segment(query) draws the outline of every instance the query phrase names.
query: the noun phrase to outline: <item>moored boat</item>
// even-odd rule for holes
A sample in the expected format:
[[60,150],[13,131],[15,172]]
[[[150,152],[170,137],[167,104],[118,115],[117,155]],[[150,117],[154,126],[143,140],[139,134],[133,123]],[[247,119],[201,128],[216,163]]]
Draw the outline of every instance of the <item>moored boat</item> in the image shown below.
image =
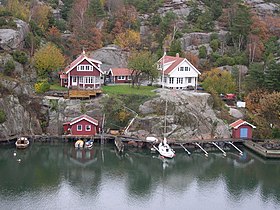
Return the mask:
[[75,148],[79,148],[77,149],[83,148],[84,144],[84,141],[80,139],[76,141],[75,144]]
[[162,142],[159,144],[158,148],[154,146],[155,149],[159,152],[161,156],[168,158],[172,158],[175,157],[175,152],[169,145],[169,143],[168,145],[165,137],[164,138],[163,142]]
[[90,149],[94,146],[93,145],[94,141],[92,140],[88,140],[90,141],[85,142],[85,148]]
[[28,147],[29,145],[29,140],[25,137],[19,137],[15,143],[16,147],[16,148],[20,149],[24,149]]

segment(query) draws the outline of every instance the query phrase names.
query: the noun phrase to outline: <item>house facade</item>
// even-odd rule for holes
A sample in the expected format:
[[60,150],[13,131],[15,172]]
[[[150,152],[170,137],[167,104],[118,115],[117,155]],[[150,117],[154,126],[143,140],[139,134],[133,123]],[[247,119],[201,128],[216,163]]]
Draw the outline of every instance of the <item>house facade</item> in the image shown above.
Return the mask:
[[102,62],[91,58],[87,57],[84,51],[83,52],[80,56],[64,69],[64,71],[60,73],[60,80],[61,86],[69,88],[86,89],[99,89],[104,82],[103,79],[103,71],[101,70],[101,66]]
[[108,71],[107,75],[108,81],[110,83],[130,83],[131,81],[132,70],[125,68],[112,68]]
[[158,84],[162,85],[164,87],[172,89],[189,89],[187,88],[195,89],[197,88],[198,80],[199,75],[201,74],[186,58],[181,58],[178,53],[175,57],[173,56],[169,56],[165,55],[161,58],[159,60],[157,64],[157,68],[158,68],[160,74],[160,78],[158,82]]
[[229,125],[232,129],[232,138],[239,139],[251,139],[252,137],[253,129],[256,128],[255,126],[241,119],[238,120]]
[[68,135],[81,136],[91,136],[97,134],[99,130],[98,121],[95,119],[86,115],[82,115],[70,121],[63,124],[64,134]]

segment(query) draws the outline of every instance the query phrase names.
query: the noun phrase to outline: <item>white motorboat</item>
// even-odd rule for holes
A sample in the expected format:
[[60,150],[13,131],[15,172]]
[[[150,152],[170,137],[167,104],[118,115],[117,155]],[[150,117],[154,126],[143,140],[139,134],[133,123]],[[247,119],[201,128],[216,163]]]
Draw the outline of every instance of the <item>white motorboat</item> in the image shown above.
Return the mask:
[[29,140],[25,137],[19,137],[15,143],[16,147],[16,148],[20,149],[24,149],[28,147],[29,145]]

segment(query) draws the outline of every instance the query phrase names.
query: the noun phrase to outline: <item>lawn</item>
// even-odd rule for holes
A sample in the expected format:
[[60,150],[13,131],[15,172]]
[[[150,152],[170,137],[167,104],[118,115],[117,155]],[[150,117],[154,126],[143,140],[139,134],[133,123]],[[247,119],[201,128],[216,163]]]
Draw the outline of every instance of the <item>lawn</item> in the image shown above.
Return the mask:
[[156,90],[156,87],[150,86],[146,86],[134,87],[134,88],[129,85],[111,85],[109,86],[103,86],[102,88],[103,92],[108,94],[111,95],[133,95],[150,96],[154,96],[157,94],[151,90]]
[[64,87],[63,87],[58,84],[53,84],[50,86],[50,90],[62,91],[66,91],[68,89]]

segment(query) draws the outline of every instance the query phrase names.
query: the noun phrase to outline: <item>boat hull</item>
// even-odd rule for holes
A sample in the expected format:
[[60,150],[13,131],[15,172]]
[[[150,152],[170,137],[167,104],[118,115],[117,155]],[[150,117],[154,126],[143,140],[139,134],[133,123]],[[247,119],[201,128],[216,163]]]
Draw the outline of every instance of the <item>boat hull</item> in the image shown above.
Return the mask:
[[16,147],[16,148],[20,149],[24,149],[28,147],[29,145],[29,140],[25,137],[20,137],[20,139],[19,137],[15,143]]

